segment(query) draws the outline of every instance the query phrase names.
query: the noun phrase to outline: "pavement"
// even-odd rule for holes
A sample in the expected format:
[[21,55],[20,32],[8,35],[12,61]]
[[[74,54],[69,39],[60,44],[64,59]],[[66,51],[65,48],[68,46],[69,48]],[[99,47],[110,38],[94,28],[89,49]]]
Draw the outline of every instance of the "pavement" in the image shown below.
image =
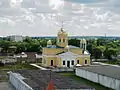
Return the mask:
[[16,90],[11,86],[13,85],[11,85],[7,82],[0,82],[0,90]]
[[29,64],[31,65],[38,68],[42,70],[49,70],[36,64]]
[[100,65],[107,65],[116,67],[120,67],[119,65],[108,64],[99,62],[93,62],[93,64]]

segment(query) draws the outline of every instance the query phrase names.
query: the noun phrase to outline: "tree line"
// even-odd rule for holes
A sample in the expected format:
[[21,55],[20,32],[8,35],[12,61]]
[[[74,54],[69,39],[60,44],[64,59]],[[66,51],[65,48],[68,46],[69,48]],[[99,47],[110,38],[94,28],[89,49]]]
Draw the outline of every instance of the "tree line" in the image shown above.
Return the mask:
[[[91,54],[91,58],[98,59],[111,59],[109,60],[115,59],[116,56],[120,54],[120,40],[115,40],[101,39],[90,39],[92,40],[87,40],[87,49],[90,53]],[[80,40],[76,39],[71,39],[70,41],[69,39],[69,44],[77,46],[81,46],[79,44]]]
[[[3,53],[12,53],[10,54],[25,52],[35,52],[42,53],[42,48],[47,46],[47,42],[49,39],[42,38],[38,39],[34,39],[30,37],[26,37],[26,39],[25,39],[21,42],[17,42],[11,41],[8,39],[4,38],[0,38],[0,52]],[[87,40],[87,49],[90,53],[91,54],[91,58],[100,59],[102,58],[113,59],[113,57],[115,57],[120,54],[120,40],[115,40],[99,39],[90,39],[92,40]],[[76,38],[72,39],[69,39],[69,45],[71,45],[75,46],[80,47],[80,40]],[[53,44],[56,44],[56,39],[52,38],[54,39],[51,40]]]

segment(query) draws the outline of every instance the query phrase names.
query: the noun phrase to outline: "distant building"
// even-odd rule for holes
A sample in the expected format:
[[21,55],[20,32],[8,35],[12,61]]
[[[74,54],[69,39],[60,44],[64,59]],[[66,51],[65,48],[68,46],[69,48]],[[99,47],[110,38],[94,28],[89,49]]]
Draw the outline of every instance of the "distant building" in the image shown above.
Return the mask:
[[74,80],[64,76],[60,75],[59,75],[56,73],[49,70],[18,70],[16,71],[12,71],[11,73],[11,71],[7,74],[9,74],[9,79],[10,83],[14,86],[16,90],[53,90],[53,89],[49,89],[47,88],[50,82],[52,81],[53,85],[54,90],[95,90],[94,87],[89,86],[84,84],[85,83],[81,83],[74,81]]
[[14,64],[18,61],[17,60],[10,58],[12,59],[9,58],[4,59],[0,60],[0,64],[4,64],[2,65],[9,64]]
[[86,45],[87,43],[85,39],[81,39],[80,43],[80,47],[72,46],[73,45],[68,45],[68,34],[61,28],[62,29],[58,32],[57,37],[56,45],[52,45],[52,43],[50,39],[47,43],[47,46],[43,48],[42,59],[42,64],[47,67],[51,66],[60,67],[67,67],[71,68],[77,65],[77,64],[84,65],[90,65],[90,54],[86,49]]
[[10,36],[7,37],[9,37],[11,41],[17,41],[15,42],[22,41],[23,41],[24,37],[21,35],[14,35]]
[[36,62],[34,61],[38,62],[42,62],[42,57],[39,53],[38,55],[37,52],[21,52],[23,53],[15,54],[13,57],[17,59],[17,60],[24,61],[24,60],[28,62]]

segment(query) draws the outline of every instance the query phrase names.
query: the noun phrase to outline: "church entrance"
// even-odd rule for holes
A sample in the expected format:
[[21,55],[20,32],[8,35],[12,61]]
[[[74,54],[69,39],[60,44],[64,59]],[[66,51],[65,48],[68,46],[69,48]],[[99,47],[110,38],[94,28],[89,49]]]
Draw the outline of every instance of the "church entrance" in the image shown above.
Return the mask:
[[70,61],[67,61],[67,67],[70,67]]

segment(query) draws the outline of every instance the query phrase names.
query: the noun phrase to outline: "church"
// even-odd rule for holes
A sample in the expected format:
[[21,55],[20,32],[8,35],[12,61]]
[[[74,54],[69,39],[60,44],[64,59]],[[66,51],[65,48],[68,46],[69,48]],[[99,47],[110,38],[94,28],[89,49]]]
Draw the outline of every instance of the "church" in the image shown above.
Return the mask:
[[86,44],[87,44],[85,39],[81,39],[80,42],[80,47],[72,46],[73,45],[68,45],[68,36],[67,32],[64,31],[62,27],[61,30],[58,32],[56,41],[56,45],[52,45],[52,43],[50,39],[47,43],[47,46],[43,48],[42,59],[42,65],[46,67],[52,67],[50,66],[57,67],[66,67],[71,68],[75,66],[90,65],[90,54],[86,49]]

